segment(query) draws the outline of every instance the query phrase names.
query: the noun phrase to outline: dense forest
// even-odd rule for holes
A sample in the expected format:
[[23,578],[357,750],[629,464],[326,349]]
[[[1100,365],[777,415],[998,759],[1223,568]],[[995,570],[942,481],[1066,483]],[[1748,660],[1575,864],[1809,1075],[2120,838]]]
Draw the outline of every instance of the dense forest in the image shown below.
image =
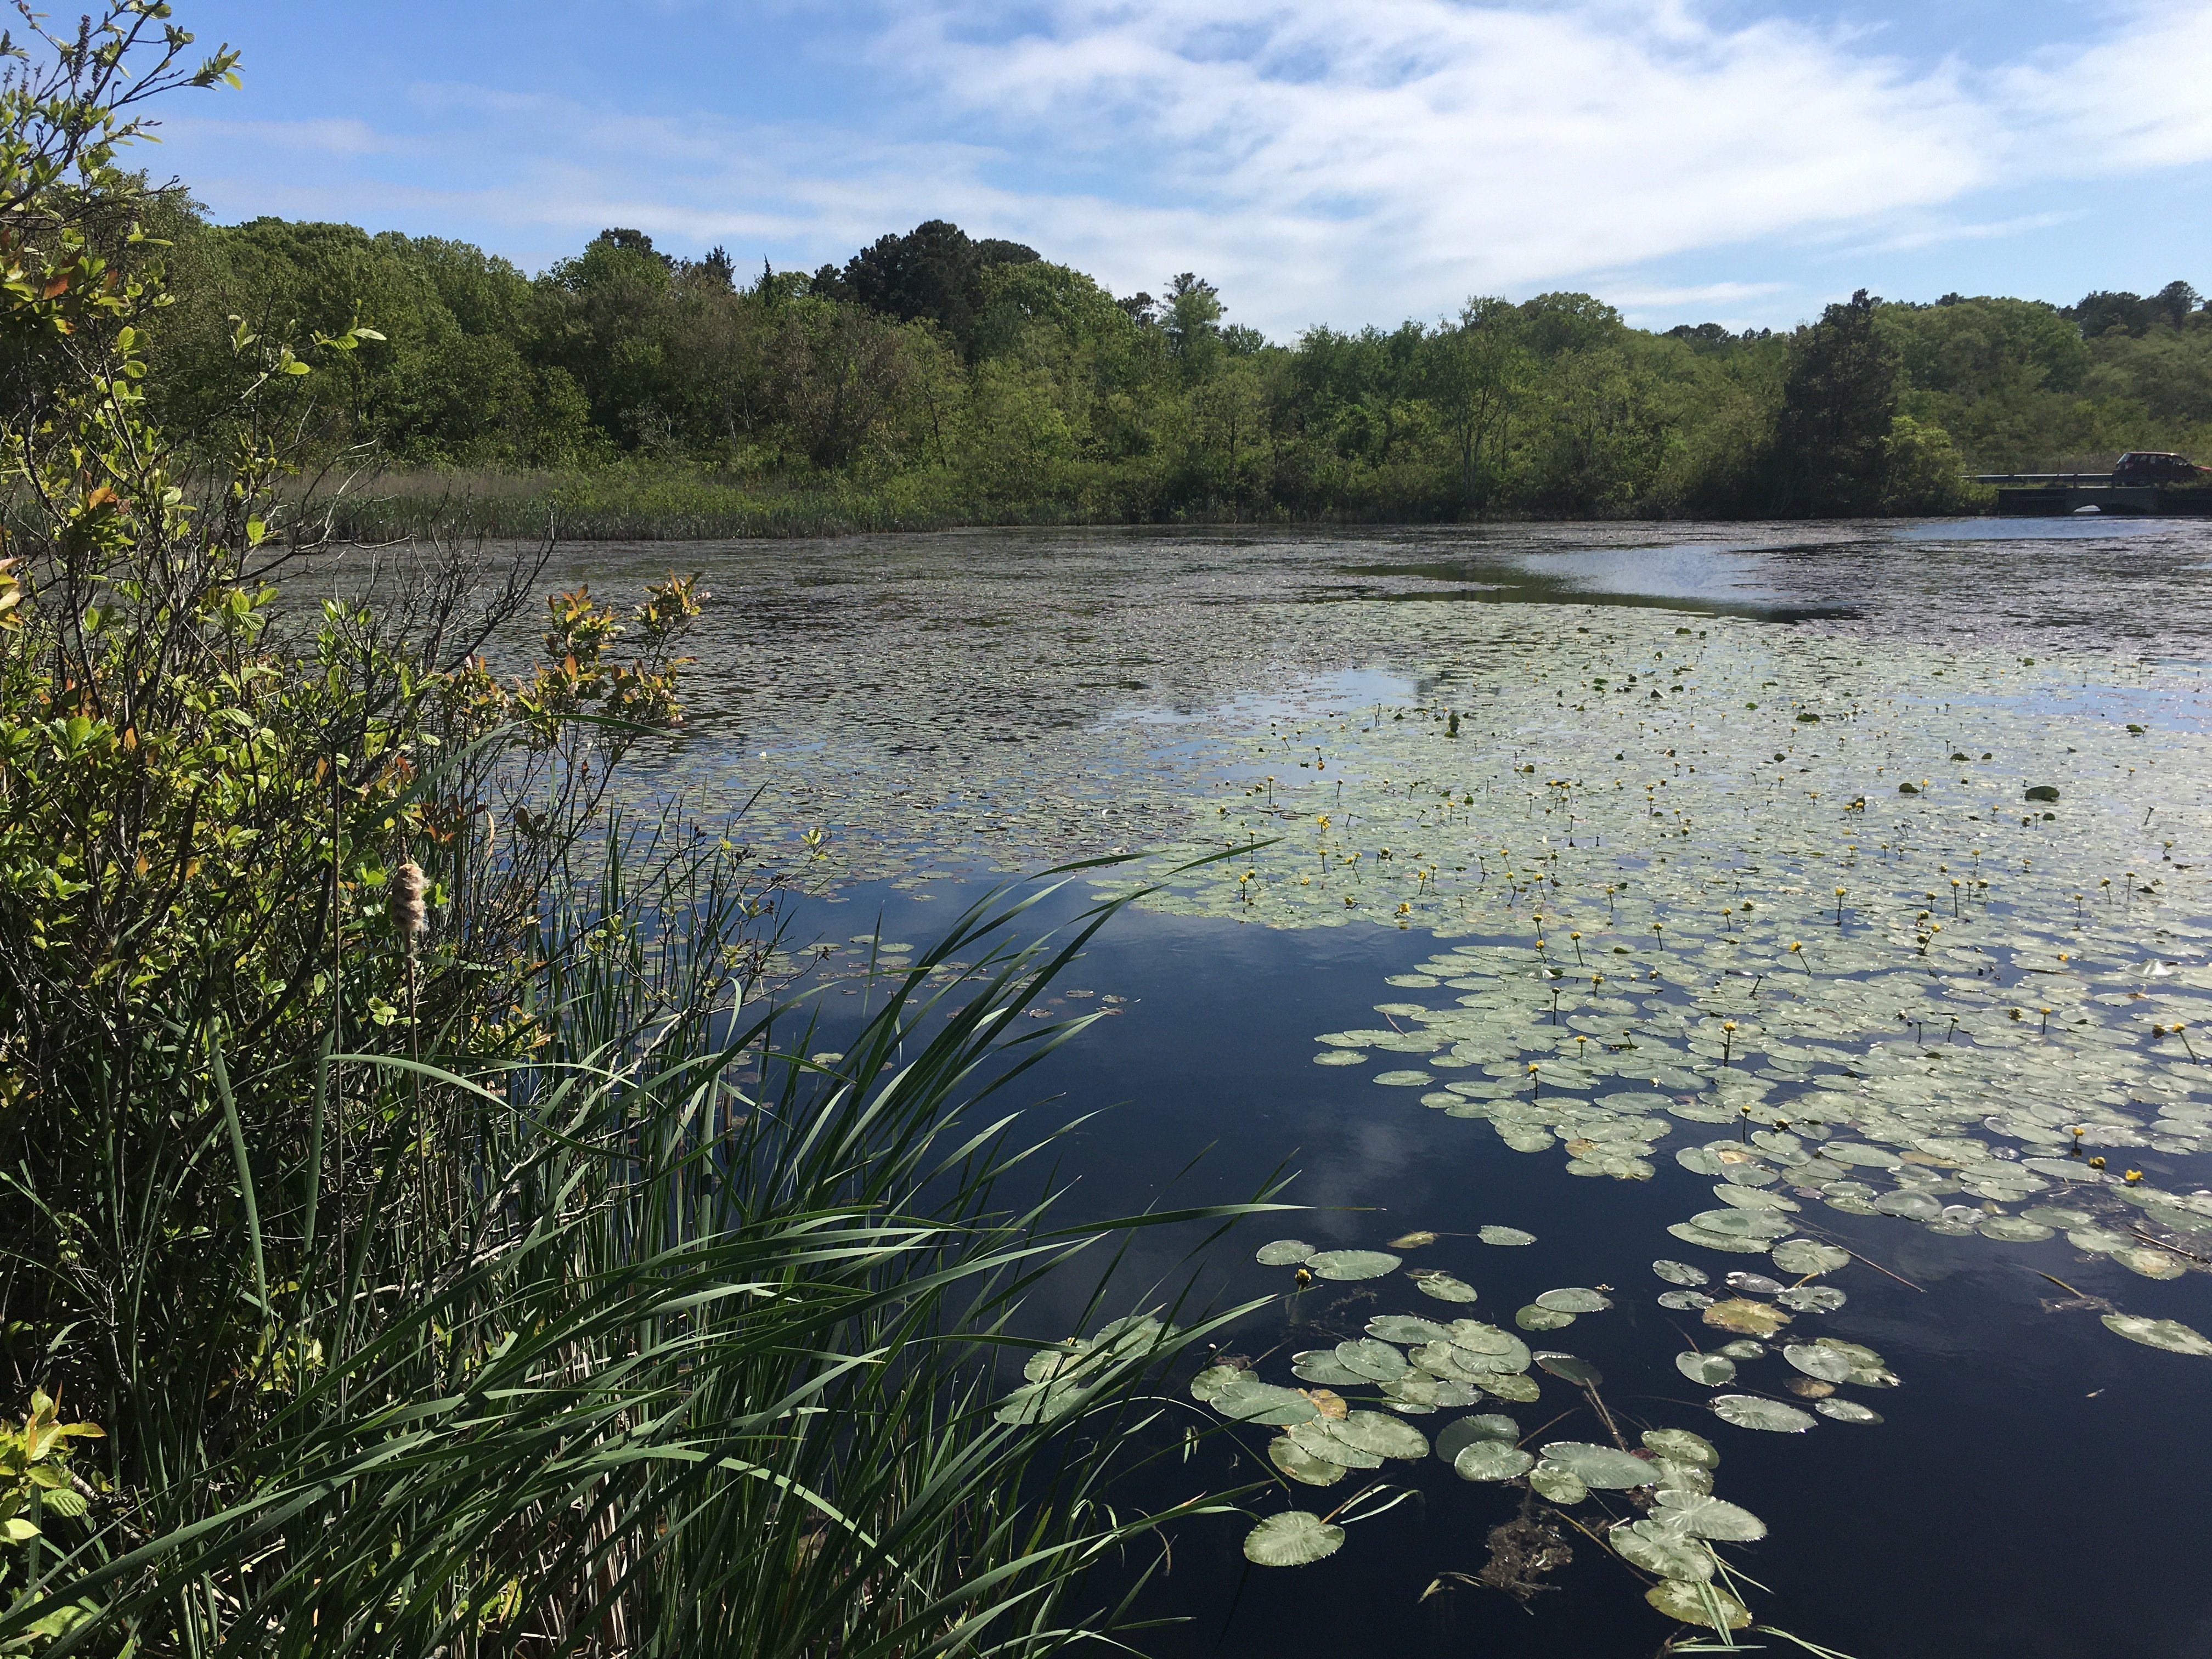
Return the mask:
[[299,398],[325,452],[377,456],[406,489],[506,499],[589,520],[592,500],[833,501],[830,517],[881,524],[1565,516],[1813,516],[1949,512],[1972,501],[1967,471],[2094,468],[2127,447],[2212,448],[2212,315],[2185,282],[2151,295],[2095,292],[2074,307],[1955,294],[1924,306],[1856,296],[1790,334],[1703,325],[1645,332],[1588,294],[1470,299],[1455,317],[1348,332],[1317,325],[1285,343],[1237,324],[1213,284],[1185,272],[1154,295],[1114,295],[1084,273],[935,220],[815,271],[742,271],[720,249],[696,261],[668,257],[637,230],[609,229],[535,278],[467,243],[272,219],[216,227],[173,196],[167,260],[177,299],[151,340],[171,429],[210,431],[257,359],[238,342],[337,332],[358,322],[380,334]]

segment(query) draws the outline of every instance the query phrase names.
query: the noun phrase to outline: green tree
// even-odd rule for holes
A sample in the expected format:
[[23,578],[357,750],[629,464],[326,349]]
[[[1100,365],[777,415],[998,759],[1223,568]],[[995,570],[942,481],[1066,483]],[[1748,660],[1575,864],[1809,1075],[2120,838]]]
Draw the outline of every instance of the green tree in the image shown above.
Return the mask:
[[1772,510],[1781,516],[1856,516],[1879,513],[1882,504],[1888,445],[1897,404],[1898,359],[1874,325],[1878,302],[1861,289],[1849,301],[1829,305],[1818,323],[1801,331],[1792,343],[1774,437]]

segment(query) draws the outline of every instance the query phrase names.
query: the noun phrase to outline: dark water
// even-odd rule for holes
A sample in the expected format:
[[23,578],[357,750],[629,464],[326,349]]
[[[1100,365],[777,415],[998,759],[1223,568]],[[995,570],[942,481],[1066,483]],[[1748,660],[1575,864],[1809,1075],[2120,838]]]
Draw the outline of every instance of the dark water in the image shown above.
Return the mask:
[[[1421,1258],[1479,1286],[1478,1307],[1443,1310],[1386,1286],[1328,1285],[1250,1317],[1224,1345],[1254,1356],[1348,1339],[1377,1310],[1498,1320],[1553,1285],[1613,1285],[1617,1306],[1553,1340],[1603,1368],[1606,1401],[1623,1419],[1698,1427],[1723,1449],[1717,1492],[1765,1519],[1771,1536],[1733,1553],[1763,1585],[1759,1618],[1860,1659],[2169,1659],[2212,1652],[2212,1592],[2197,1517],[2212,1481],[2212,1363],[2116,1340],[2091,1318],[2047,1312],[2055,1279],[2139,1312],[2212,1327],[2212,1276],[2148,1282],[2056,1239],[1999,1252],[1881,1217],[1824,1217],[1835,1236],[1899,1276],[1851,1267],[1849,1306],[1822,1328],[1880,1349],[1905,1382],[1882,1397],[1883,1425],[1772,1436],[1719,1429],[1670,1363],[1698,1316],[1658,1309],[1648,1264],[1705,1184],[1667,1158],[1649,1182],[1583,1180],[1407,1103],[1362,1103],[1311,1060],[1313,1033],[1368,1022],[1382,980],[1434,951],[1427,935],[1371,926],[1295,932],[1133,909],[1115,918],[1062,984],[1125,999],[1027,1083],[1046,1121],[1098,1113],[1064,1144],[1076,1213],[1243,1198],[1279,1169],[1310,1212],[1247,1229],[1196,1269],[1202,1297],[1225,1303],[1280,1291],[1283,1273],[1251,1263],[1252,1245],[1280,1234],[1364,1247],[1416,1226],[1449,1235],[1499,1222],[1538,1234],[1538,1247],[1506,1251],[1449,1237]],[[696,680],[698,739],[666,781],[728,791],[750,753],[873,752],[883,789],[923,766],[993,764],[995,775],[1061,781],[1109,726],[1146,731],[1132,789],[1175,778],[1187,732],[1235,725],[1306,677],[1329,676],[1345,698],[1414,683],[1422,671],[1373,621],[1376,600],[1654,605],[1858,636],[1903,648],[1973,641],[2195,661],[2212,654],[2212,526],[2066,521],[1864,527],[1651,526],[1304,535],[981,534],[679,550],[719,595]],[[1145,1610],[1180,1621],[1136,1638],[1158,1655],[1346,1655],[1401,1650],[1596,1658],[1652,1653],[1679,1627],[1643,1605],[1643,1582],[1591,1540],[1526,1609],[1498,1591],[1465,1585],[1420,1600],[1440,1573],[1475,1571],[1516,1492],[1463,1482],[1433,1458],[1380,1472],[1419,1496],[1351,1533],[1337,1556],[1298,1571],[1248,1568],[1233,1517],[1186,1527]],[[854,876],[792,911],[794,938],[932,939],[983,879],[967,843],[933,865],[900,862],[902,885]],[[1260,1478],[1265,1432],[1246,1431],[1239,1468],[1216,1447],[1141,1484],[1139,1496],[1167,1499],[1204,1480]],[[988,849],[1001,868],[1129,842],[1141,826],[1091,822]],[[668,567],[671,548],[580,551],[570,574],[613,591]],[[1187,1278],[1183,1238],[1143,1243],[1125,1268],[1127,1296]],[[1548,1384],[1541,1403],[1510,1408],[1528,1431],[1578,1401]],[[1059,1334],[1074,1312],[1046,1296],[1034,1310],[1041,1334]],[[834,985],[823,996],[826,1047],[851,1011]],[[1539,1438],[1596,1437],[1586,1413]],[[1353,1489],[1291,1492],[1320,1511]],[[1083,903],[1072,894],[1039,912],[1062,920]]]

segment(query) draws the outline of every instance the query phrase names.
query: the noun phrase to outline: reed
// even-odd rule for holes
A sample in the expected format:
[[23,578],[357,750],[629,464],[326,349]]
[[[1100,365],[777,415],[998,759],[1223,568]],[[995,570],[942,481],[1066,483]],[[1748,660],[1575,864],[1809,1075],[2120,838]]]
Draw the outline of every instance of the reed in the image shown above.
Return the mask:
[[[1046,892],[994,895],[896,978],[838,1064],[805,1060],[816,1022],[801,1005],[748,996],[729,966],[750,907],[714,858],[661,855],[656,836],[611,835],[588,881],[563,865],[544,907],[541,1043],[507,1060],[322,1049],[312,1065],[317,1153],[349,1141],[370,1197],[333,1231],[281,1206],[241,1212],[259,1339],[246,1374],[218,1380],[252,1404],[225,1416],[179,1414],[170,1443],[139,1447],[143,1483],[96,1505],[85,1537],[46,1559],[0,1623],[0,1644],[41,1630],[52,1652],[885,1655],[1048,1652],[1117,1626],[1147,1575],[1121,1552],[1172,1518],[1218,1506],[1212,1497],[1142,1515],[1109,1504],[1111,1482],[1153,1444],[1149,1382],[1190,1343],[1243,1310],[1180,1322],[1086,1360],[1047,1422],[1000,1409],[1018,1361],[1042,1345],[1015,1324],[1025,1297],[1086,1252],[1146,1228],[1215,1228],[1252,1206],[1205,1206],[1079,1225],[1060,1223],[1050,1188],[1026,1167],[1054,1133],[1024,1139],[1005,1092],[1085,1023],[1016,1020],[1113,908],[1091,909],[1059,939],[1016,943],[1018,923]],[[223,1036],[203,1034],[218,1079]]]

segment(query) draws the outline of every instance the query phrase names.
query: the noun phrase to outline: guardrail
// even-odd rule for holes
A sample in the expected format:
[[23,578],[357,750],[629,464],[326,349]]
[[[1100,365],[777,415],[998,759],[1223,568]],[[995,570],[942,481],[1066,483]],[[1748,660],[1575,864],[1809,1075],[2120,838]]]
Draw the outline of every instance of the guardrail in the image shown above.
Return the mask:
[[2016,473],[1969,475],[1972,482],[1987,484],[2042,484],[2083,486],[2112,485],[2116,475],[2107,473]]

